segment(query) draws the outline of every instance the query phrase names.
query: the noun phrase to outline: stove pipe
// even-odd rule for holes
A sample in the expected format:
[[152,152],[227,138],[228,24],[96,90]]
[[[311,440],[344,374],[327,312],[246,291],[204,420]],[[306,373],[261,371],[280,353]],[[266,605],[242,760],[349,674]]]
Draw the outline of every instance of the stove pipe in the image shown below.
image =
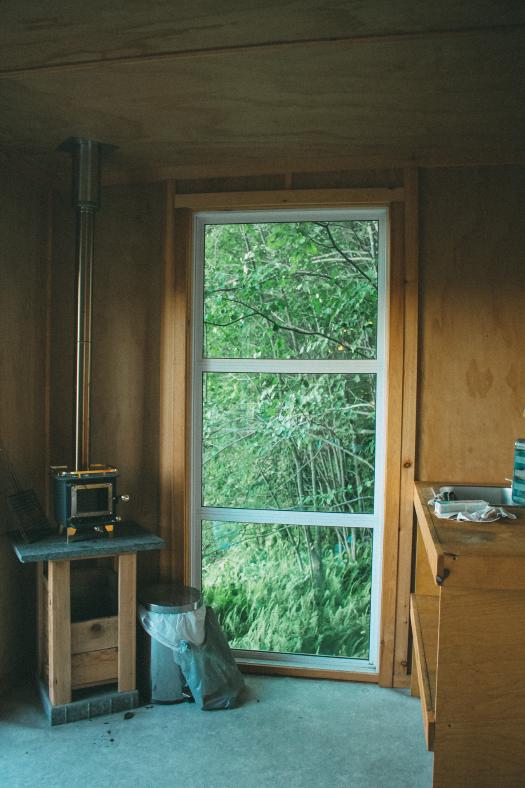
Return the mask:
[[103,153],[113,150],[114,146],[103,144],[95,140],[78,138],[69,138],[60,145],[58,149],[72,154],[73,162],[73,177],[72,204],[77,213],[76,231],[76,348],[74,409],[75,419],[75,441],[74,470],[88,470],[90,463],[90,398],[92,323],[92,294],[95,214],[100,205],[101,161]]

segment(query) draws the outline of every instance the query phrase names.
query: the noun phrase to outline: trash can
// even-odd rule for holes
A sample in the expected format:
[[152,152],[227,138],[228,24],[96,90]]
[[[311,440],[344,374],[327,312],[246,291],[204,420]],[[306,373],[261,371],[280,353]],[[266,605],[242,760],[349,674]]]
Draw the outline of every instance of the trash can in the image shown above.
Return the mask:
[[188,696],[183,693],[186,683],[182,673],[174,658],[173,646],[167,646],[181,634],[186,636],[188,631],[199,629],[199,622],[202,618],[202,630],[204,625],[201,593],[197,589],[179,584],[160,584],[143,589],[139,594],[139,614],[145,633],[143,637],[143,692],[150,702],[158,704],[171,704],[183,702]]

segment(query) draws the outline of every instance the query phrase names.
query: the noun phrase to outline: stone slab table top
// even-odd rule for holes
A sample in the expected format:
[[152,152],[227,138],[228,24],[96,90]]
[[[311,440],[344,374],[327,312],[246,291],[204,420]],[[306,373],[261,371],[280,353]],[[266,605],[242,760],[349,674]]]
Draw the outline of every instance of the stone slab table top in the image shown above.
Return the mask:
[[165,545],[165,541],[158,536],[149,532],[138,524],[129,521],[118,524],[115,534],[112,538],[102,535],[92,539],[67,543],[65,534],[54,534],[32,543],[26,543],[18,538],[13,538],[12,542],[16,555],[22,563],[45,561],[58,561],[76,559],[104,557],[126,553],[132,553],[162,549]]

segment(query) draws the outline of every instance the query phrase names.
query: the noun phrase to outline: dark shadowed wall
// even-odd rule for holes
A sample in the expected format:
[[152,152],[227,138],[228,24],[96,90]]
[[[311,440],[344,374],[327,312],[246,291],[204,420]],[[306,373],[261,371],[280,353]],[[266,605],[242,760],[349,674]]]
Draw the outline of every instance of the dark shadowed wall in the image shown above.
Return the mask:
[[[8,453],[21,486],[34,488],[43,502],[45,498],[45,406],[47,243],[46,238],[47,199],[44,190],[18,173],[5,172],[0,181],[0,434],[0,438]],[[0,691],[31,667],[34,651],[34,567],[24,567],[16,559],[5,532],[9,517],[6,511],[5,497],[2,493],[0,503]],[[10,492],[10,483],[2,472],[2,492]]]

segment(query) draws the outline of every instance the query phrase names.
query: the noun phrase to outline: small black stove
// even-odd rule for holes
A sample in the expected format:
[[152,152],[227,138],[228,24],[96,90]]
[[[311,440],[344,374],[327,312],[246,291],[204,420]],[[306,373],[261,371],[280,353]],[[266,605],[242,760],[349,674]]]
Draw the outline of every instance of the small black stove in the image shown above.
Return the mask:
[[117,505],[119,501],[126,502],[130,499],[128,495],[117,495],[117,479],[119,472],[115,467],[100,465],[91,465],[88,470],[71,470],[64,466],[55,466],[51,468],[53,483],[55,518],[60,528],[61,533],[66,533],[68,541],[93,537],[99,535],[113,536],[116,524],[122,519],[117,513]]

